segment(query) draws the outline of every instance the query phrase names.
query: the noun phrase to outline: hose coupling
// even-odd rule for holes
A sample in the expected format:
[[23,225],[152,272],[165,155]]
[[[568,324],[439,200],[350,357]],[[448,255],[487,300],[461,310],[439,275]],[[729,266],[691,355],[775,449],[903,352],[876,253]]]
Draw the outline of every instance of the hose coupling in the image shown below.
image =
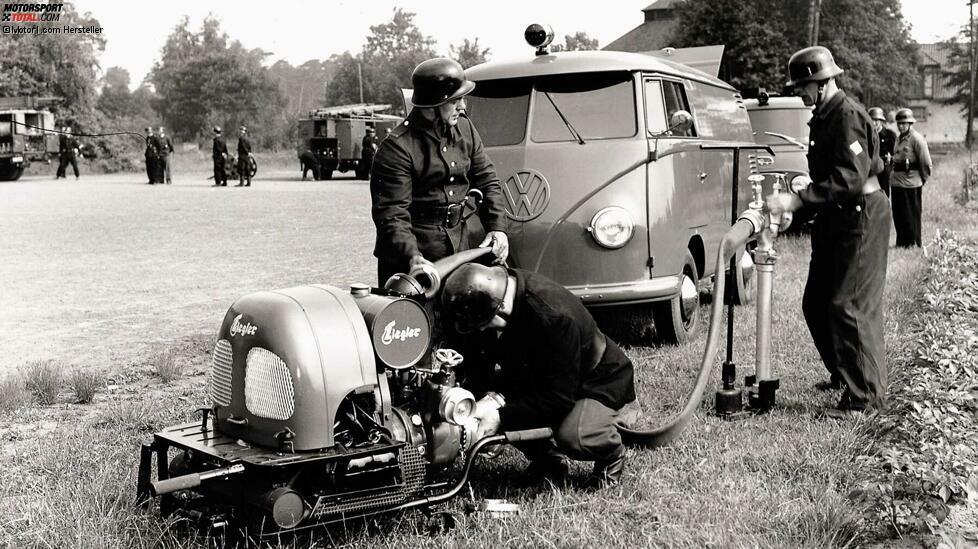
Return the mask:
[[767,225],[767,219],[761,210],[751,208],[746,210],[739,216],[738,221],[746,221],[750,223],[752,227],[752,235],[760,233]]

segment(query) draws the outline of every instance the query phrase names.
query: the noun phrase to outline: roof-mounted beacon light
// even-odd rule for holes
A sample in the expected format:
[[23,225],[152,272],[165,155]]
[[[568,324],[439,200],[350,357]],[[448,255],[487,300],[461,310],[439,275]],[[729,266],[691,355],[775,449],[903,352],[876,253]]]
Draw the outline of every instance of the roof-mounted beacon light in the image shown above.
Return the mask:
[[548,46],[553,41],[554,35],[552,28],[548,25],[543,25],[534,23],[528,26],[525,31],[524,36],[527,43],[531,46],[537,48],[536,55],[546,55],[550,53]]

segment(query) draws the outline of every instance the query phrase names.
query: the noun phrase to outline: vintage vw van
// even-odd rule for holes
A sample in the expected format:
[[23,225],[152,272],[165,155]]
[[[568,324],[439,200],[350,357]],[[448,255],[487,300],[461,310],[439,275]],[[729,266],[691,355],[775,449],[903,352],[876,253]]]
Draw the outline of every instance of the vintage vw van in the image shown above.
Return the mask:
[[[693,335],[699,326],[699,283],[711,279],[720,239],[731,224],[734,154],[740,155],[738,212],[749,202],[748,155],[757,153],[745,104],[734,87],[691,67],[650,55],[604,51],[549,53],[542,47],[524,60],[489,62],[468,69],[466,75],[478,85],[467,99],[469,116],[479,130],[503,186],[509,220],[512,264],[544,274],[566,286],[590,308],[649,302],[659,340],[683,342]],[[736,266],[735,300],[745,300],[754,266],[746,252]]]

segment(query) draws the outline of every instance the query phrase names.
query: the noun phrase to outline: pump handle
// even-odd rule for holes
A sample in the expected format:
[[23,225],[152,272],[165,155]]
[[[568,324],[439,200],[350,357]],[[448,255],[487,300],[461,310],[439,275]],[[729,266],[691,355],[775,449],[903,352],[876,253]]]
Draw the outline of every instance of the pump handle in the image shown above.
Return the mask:
[[512,431],[503,433],[508,443],[512,443],[550,438],[554,435],[552,429],[546,427],[540,428],[517,431]]

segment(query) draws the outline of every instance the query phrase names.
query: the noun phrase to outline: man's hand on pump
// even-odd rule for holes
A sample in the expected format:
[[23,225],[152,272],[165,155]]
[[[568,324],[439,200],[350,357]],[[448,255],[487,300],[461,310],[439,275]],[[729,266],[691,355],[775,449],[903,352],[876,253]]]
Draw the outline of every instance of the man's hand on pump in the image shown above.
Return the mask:
[[477,402],[472,417],[478,421],[475,440],[479,440],[485,437],[495,434],[499,431],[501,423],[499,410],[505,402],[500,394],[490,392]]
[[782,192],[783,193],[772,194],[767,197],[766,202],[767,207],[773,214],[790,213],[795,211],[802,206],[802,201],[798,196],[792,193]]
[[492,251],[496,258],[494,264],[503,264],[508,257],[509,245],[506,233],[499,231],[490,231],[479,245],[479,247],[491,247]]

